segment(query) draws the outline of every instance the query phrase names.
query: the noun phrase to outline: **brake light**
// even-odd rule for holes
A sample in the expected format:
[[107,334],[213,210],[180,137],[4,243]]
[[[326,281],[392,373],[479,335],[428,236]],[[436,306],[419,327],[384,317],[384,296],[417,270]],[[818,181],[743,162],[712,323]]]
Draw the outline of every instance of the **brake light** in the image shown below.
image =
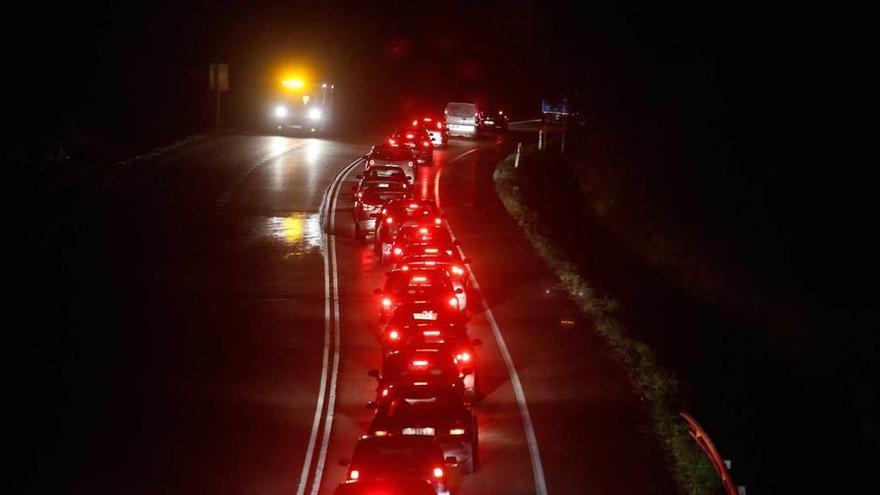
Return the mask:
[[385,219],[387,224],[392,224],[393,222],[393,217],[389,217]]
[[465,430],[461,428],[455,428],[450,430],[450,435],[463,435],[465,434]]
[[438,336],[442,333],[438,330],[425,330],[427,331],[423,331],[423,335],[426,336]]
[[455,266],[452,267],[452,272],[457,275],[463,275],[464,271],[461,267]]
[[415,138],[414,137],[414,135],[410,133],[408,133],[407,135],[406,133],[406,138],[409,139]]
[[426,234],[428,233],[428,229],[424,227],[423,227],[419,229],[419,232],[422,234]]
[[387,298],[383,298],[382,303],[383,307],[389,308],[392,304],[392,300],[391,299],[386,297]]
[[409,205],[409,208],[414,209],[418,208],[418,204],[414,203],[413,203]]
[[435,478],[443,478],[444,474],[444,473],[443,469],[439,467],[435,467],[433,470],[433,474]]
[[454,297],[449,300],[449,305],[453,307],[458,307],[458,299]]
[[375,160],[374,159],[370,159],[369,161],[369,165],[373,165],[375,164]]
[[438,217],[437,219],[436,217],[434,221],[435,225],[440,225],[442,222],[441,218]]
[[418,121],[417,120],[413,120],[412,123],[413,127],[414,126],[418,125]]
[[437,124],[437,128],[440,129],[442,129],[443,125],[441,121],[440,123],[438,120]]
[[416,386],[427,386],[428,384],[428,382],[413,382],[413,385]]
[[393,254],[397,256],[401,255],[402,253],[403,252],[401,248],[397,247],[393,249]]
[[503,111],[499,110],[498,113],[499,115],[503,115],[504,114]]
[[431,122],[433,119],[430,117],[425,117],[423,120],[427,122]]
[[413,367],[427,367],[428,365],[428,361],[426,360],[415,360],[411,363]]
[[409,266],[407,265],[405,265],[401,267],[402,272],[403,271],[407,271],[409,270]]
[[383,389],[381,393],[382,397],[387,397],[389,393],[389,389],[385,388],[387,389]]
[[432,144],[428,141],[425,141],[421,144],[425,147],[430,147],[431,145]]
[[457,362],[469,362],[471,358],[470,354],[466,352],[463,352],[456,355],[455,358]]
[[425,282],[427,281],[427,277],[423,276],[415,276],[410,280],[413,282]]
[[414,165],[412,161],[409,161],[408,164],[409,166],[413,166]]
[[389,433],[387,431],[383,430],[378,430],[374,432],[375,437],[376,436],[385,436]]
[[438,253],[438,249],[436,248],[426,248],[425,251],[426,254],[434,254]]
[[389,339],[392,340],[396,341],[400,339],[400,335],[398,331],[396,330],[391,330],[388,335]]
[[396,146],[396,141],[393,139],[389,139],[388,142],[390,145],[395,146]]
[[360,474],[358,470],[352,469],[349,474],[349,479],[354,480],[358,480]]

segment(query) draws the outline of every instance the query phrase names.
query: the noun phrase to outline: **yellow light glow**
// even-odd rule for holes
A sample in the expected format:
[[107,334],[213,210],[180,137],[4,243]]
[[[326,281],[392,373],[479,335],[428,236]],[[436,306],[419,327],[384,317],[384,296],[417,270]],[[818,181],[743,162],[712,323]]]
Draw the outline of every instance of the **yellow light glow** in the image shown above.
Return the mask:
[[301,88],[304,86],[304,82],[300,79],[287,79],[282,82],[282,83],[285,87],[296,89]]

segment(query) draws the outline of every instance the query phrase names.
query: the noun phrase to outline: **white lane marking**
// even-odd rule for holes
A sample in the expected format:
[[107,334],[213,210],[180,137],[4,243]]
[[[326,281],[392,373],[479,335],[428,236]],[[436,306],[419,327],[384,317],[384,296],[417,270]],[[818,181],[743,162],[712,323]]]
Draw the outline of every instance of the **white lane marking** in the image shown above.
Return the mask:
[[[322,250],[324,269],[325,301],[325,333],[322,366],[322,373],[315,413],[306,453],[297,489],[296,495],[304,495],[306,488],[320,426],[327,386],[330,339],[330,328],[331,302],[329,248],[330,244],[327,233],[322,236]],[[343,174],[352,169],[361,159],[358,159],[343,168],[334,178],[323,195],[320,210],[322,215],[326,216],[325,210],[329,205],[328,198],[330,192]],[[336,376],[335,371],[331,383],[331,400],[335,401]],[[334,357],[334,367],[338,367],[338,343],[337,344],[337,353]],[[334,285],[336,280],[335,273],[335,244],[334,247],[333,257],[334,275]],[[328,404],[328,409],[332,409],[332,405]],[[338,304],[336,311],[338,321]],[[338,325],[336,331],[338,341]],[[334,294],[338,298],[338,291]],[[320,467],[323,468],[323,460]],[[322,446],[322,451],[326,450]]]
[[[530,456],[535,487],[535,494],[540,495],[547,495],[546,482],[536,436],[521,381],[505,340],[495,319],[494,315],[479,286],[472,270],[469,270],[471,283],[480,295],[481,306],[485,308],[486,317],[491,327],[498,346],[506,365],[517,402],[525,433]],[[440,208],[439,182],[443,168],[439,168],[435,176],[435,201]],[[475,148],[458,156],[449,162],[447,166],[469,154],[479,149]],[[456,239],[447,220],[446,225],[452,238]],[[461,247],[457,246],[461,259],[466,257]]]
[[332,368],[330,391],[321,447],[312,486],[311,495],[317,495],[320,489],[323,471],[326,460],[335,407],[337,381],[341,346],[339,298],[338,289],[338,274],[335,237],[336,211],[339,194],[342,187],[342,183],[358,162],[354,161],[342,175],[333,194],[330,210],[330,216],[329,245],[331,254],[333,295],[334,329],[334,354]]

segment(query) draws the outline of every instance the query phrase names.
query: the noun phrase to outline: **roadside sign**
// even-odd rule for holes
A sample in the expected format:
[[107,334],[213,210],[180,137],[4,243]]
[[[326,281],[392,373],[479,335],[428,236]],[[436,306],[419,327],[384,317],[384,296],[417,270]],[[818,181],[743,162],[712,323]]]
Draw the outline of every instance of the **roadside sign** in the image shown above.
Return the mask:
[[214,63],[209,64],[209,89],[213,91],[229,91],[229,77],[228,64]]

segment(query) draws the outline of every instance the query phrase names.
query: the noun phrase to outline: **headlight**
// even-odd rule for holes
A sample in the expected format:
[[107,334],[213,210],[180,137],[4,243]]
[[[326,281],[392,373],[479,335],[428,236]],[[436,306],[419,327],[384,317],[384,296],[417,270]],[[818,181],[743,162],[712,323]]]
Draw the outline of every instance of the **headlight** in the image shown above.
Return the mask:
[[317,108],[313,108],[309,110],[308,115],[310,119],[315,120],[320,120],[322,117],[322,111]]
[[288,111],[286,107],[282,105],[280,105],[275,107],[274,112],[275,116],[278,118],[284,118],[288,115]]

